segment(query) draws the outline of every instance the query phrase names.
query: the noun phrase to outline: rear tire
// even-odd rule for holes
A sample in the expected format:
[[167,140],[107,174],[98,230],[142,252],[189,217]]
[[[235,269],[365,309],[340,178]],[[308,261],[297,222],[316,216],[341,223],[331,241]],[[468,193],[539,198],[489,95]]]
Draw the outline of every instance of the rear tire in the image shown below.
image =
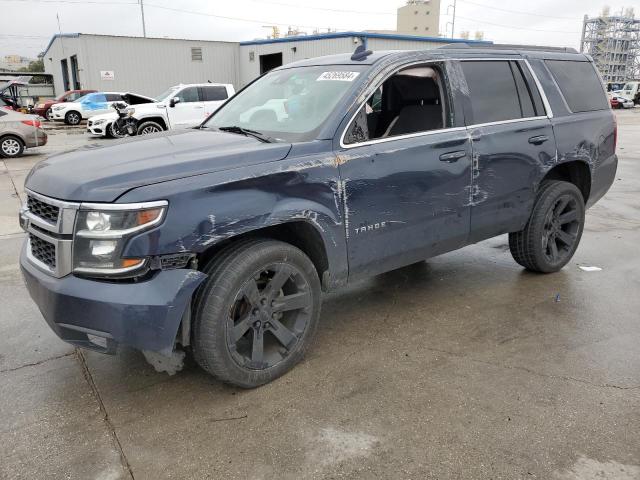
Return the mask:
[[302,251],[286,243],[267,239],[254,239],[232,245],[223,250],[203,269],[209,276],[194,298],[194,320],[192,334],[192,347],[196,361],[205,370],[224,382],[244,388],[254,388],[274,380],[288,371],[302,359],[314,336],[318,323],[321,299],[320,282],[314,265]]
[[509,244],[511,253],[515,261],[527,269],[538,273],[550,273],[559,271],[571,260],[579,244],[583,232],[585,219],[585,210],[584,199],[580,190],[572,183],[554,180],[543,183],[538,194],[530,219],[523,230],[509,234]]
[[158,123],[154,121],[146,121],[141,123],[137,130],[137,135],[147,135],[164,131],[164,128]]
[[18,137],[12,135],[8,135],[0,138],[0,157],[7,158],[15,158],[20,156],[24,153],[25,146],[24,142]]
[[78,112],[74,111],[69,111],[65,116],[65,123],[69,125],[75,126],[80,124],[82,120],[82,116]]

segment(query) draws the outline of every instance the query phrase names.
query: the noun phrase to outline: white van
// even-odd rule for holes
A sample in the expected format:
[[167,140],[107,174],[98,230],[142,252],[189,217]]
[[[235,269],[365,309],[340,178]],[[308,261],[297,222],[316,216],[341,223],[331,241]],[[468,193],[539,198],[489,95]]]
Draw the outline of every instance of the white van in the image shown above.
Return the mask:
[[[178,129],[194,127],[200,124],[230,98],[236,92],[231,84],[222,84],[207,83],[203,84],[183,84],[171,87],[156,98],[154,102],[138,104],[129,108],[137,122],[137,135],[143,135],[171,129]],[[118,117],[114,111],[106,114],[90,117],[87,126],[87,130],[91,135],[102,136],[115,136],[112,127],[113,123]]]

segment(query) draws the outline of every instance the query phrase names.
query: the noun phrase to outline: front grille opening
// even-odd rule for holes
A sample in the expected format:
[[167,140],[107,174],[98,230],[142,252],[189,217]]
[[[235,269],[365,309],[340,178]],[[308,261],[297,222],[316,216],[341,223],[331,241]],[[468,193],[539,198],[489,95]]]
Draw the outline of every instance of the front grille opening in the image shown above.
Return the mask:
[[32,196],[28,196],[27,201],[27,207],[30,212],[34,215],[44,219],[52,223],[57,223],[59,215],[59,207],[46,203]]
[[52,269],[56,269],[56,256],[55,245],[34,235],[29,235],[32,256]]

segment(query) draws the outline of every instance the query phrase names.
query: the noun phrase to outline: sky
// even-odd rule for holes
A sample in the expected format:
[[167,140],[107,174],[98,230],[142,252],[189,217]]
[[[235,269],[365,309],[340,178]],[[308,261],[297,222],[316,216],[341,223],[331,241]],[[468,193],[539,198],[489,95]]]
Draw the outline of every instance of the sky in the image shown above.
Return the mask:
[[[278,25],[282,33],[291,25],[311,34],[314,29],[361,30],[394,30],[396,23],[396,9],[405,4],[405,0],[325,0],[321,2],[305,0],[144,0],[147,37],[160,37],[235,41],[265,38],[271,30],[262,26]],[[0,9],[3,19],[0,34],[0,57],[11,53],[33,58],[45,48],[52,35],[60,30],[65,33],[85,33],[142,36],[142,26],[139,0],[0,0]],[[583,15],[598,16],[606,3],[614,13],[627,6],[632,6],[637,0],[624,2],[593,0],[512,0],[508,2],[497,2],[490,0],[457,0],[455,37],[464,31],[482,31],[485,39],[500,43],[531,44],[579,48]],[[441,0],[441,35],[451,36],[452,0]]]

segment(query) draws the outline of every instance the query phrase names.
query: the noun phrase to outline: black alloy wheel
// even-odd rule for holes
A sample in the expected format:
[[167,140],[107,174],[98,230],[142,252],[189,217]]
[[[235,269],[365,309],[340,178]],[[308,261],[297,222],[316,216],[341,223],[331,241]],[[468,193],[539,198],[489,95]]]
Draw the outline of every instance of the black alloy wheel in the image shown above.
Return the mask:
[[239,240],[222,249],[202,270],[209,276],[198,290],[193,300],[192,347],[195,360],[205,370],[224,382],[245,388],[253,388],[272,381],[287,372],[302,360],[313,339],[319,321],[321,298],[320,280],[315,266],[303,251],[289,244],[271,239],[253,238]]
[[557,199],[555,203],[546,216],[542,239],[544,252],[546,257],[550,263],[555,264],[563,262],[567,256],[573,253],[580,229],[579,210],[576,199],[566,194]]
[[537,195],[531,215],[523,230],[509,234],[509,245],[511,253],[515,261],[529,270],[541,273],[550,273],[559,271],[570,261],[579,245],[584,228],[585,214],[585,198],[579,188],[572,183],[558,180],[548,180],[541,185]]
[[272,264],[257,272],[248,279],[237,294],[227,320],[227,346],[232,357],[241,367],[259,370],[272,367],[278,364],[291,354],[311,320],[312,299],[309,284],[305,277],[291,265],[283,264]]

